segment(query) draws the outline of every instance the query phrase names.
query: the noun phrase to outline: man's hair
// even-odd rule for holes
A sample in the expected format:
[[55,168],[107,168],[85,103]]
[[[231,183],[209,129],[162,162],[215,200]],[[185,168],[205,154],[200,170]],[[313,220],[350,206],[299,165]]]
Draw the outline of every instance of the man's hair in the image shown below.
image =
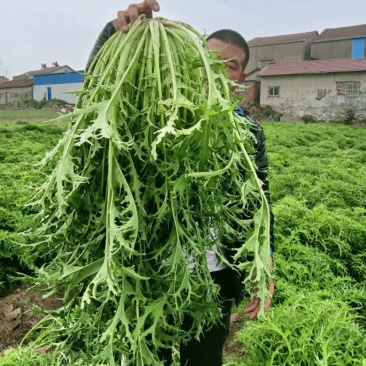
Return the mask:
[[217,39],[223,42],[232,44],[242,49],[245,55],[244,61],[243,64],[243,72],[248,63],[250,54],[249,47],[246,41],[242,35],[235,31],[230,29],[222,29],[217,31],[216,31],[208,36],[205,41],[209,41],[211,39]]

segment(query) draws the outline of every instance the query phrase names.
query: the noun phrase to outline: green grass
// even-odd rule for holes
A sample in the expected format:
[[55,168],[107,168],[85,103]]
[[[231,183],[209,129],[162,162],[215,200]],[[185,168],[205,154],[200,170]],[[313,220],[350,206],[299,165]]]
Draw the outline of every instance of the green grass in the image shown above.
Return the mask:
[[41,110],[35,109],[33,110],[29,109],[21,110],[23,109],[15,110],[0,110],[0,123],[5,122],[16,122],[20,121],[31,122],[35,122],[49,120],[55,118],[59,115],[59,112],[52,110]]

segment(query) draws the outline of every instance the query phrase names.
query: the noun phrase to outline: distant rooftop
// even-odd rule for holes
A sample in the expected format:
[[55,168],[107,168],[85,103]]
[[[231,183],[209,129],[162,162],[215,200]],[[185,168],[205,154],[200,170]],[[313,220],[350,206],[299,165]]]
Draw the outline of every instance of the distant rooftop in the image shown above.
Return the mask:
[[15,76],[13,77],[18,79],[22,77],[38,75],[45,74],[53,73],[53,72],[66,68],[73,70],[69,66],[65,65],[61,65],[63,66],[42,67],[41,69],[29,71]]
[[299,42],[304,41],[311,37],[312,36],[318,36],[319,33],[316,31],[311,31],[309,32],[283,35],[264,37],[257,37],[247,42],[250,47],[262,46],[265,45],[271,45],[284,43]]
[[12,88],[17,87],[24,87],[33,85],[33,80],[29,79],[23,79],[21,80],[14,80],[2,82],[0,84],[0,89]]
[[340,73],[339,72],[366,72],[366,58],[351,59],[347,58],[343,58],[341,59],[332,59],[316,60],[300,61],[277,63],[270,64],[257,75],[261,77],[271,76],[290,75],[313,74]]
[[361,24],[363,25],[347,26],[348,27],[330,28],[326,29],[322,32],[320,34],[314,41],[315,42],[330,40],[345,39],[362,37],[366,37],[366,24]]

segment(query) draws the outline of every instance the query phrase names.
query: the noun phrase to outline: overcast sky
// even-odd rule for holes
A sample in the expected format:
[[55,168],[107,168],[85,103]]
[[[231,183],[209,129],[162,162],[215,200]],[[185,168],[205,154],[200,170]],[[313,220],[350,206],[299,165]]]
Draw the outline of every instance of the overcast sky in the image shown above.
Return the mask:
[[[5,75],[10,79],[15,75],[40,68],[44,62],[50,67],[53,61],[58,61],[60,65],[67,65],[76,70],[83,69],[95,40],[106,22],[114,18],[118,10],[125,9],[130,2],[117,0],[0,0],[0,75]],[[161,9],[158,15],[174,20],[187,22],[202,33],[209,33],[222,28],[230,28],[238,31],[248,40],[258,37],[313,31],[321,32],[325,29],[362,24],[366,24],[366,0],[219,0],[159,0]]]

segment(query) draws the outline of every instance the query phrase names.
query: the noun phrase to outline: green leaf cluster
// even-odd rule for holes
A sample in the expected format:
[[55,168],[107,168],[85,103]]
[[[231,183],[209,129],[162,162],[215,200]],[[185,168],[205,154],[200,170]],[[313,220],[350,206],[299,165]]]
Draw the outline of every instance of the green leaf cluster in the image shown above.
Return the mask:
[[[249,283],[254,277],[258,283],[258,296],[263,300],[268,297],[269,269],[269,208],[253,162],[253,133],[250,123],[235,114],[237,100],[230,92],[232,84],[227,78],[223,62],[201,45],[204,40],[196,31],[187,25],[158,18],[150,21],[141,17],[126,34],[119,32],[109,39],[97,55],[88,72],[74,112],[57,120],[69,122],[70,126],[55,148],[48,153],[40,165],[51,173],[34,195],[31,206],[38,210],[34,248],[47,262],[38,272],[36,282],[48,286],[50,294],[60,290],[64,293],[65,307],[47,317],[38,327],[41,331],[36,343],[40,345],[53,343],[66,354],[72,364],[79,360],[87,364],[120,364],[122,358],[127,365],[160,365],[157,354],[159,349],[201,334],[203,326],[212,324],[219,319],[218,289],[212,280],[207,266],[206,251],[213,248],[224,261],[225,240],[242,243],[235,255],[235,261],[226,264],[238,270],[247,269]],[[191,330],[182,332],[181,326],[187,316],[193,319]],[[211,228],[218,229],[219,238],[211,238]],[[252,262],[238,260],[247,255],[254,258]]]

